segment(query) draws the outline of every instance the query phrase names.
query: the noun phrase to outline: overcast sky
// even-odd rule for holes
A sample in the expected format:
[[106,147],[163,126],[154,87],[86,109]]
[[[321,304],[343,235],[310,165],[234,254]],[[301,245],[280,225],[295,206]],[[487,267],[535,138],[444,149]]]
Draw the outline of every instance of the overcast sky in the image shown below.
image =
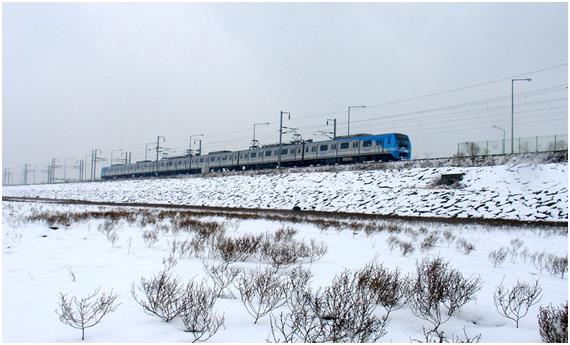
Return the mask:
[[[304,138],[325,139],[317,131],[333,129],[324,125],[327,118],[337,118],[339,134],[346,134],[347,105],[367,105],[368,109],[351,112],[351,132],[383,133],[396,131],[410,135],[414,157],[452,155],[458,142],[502,139],[502,132],[491,126],[505,127],[510,138],[510,112],[511,76],[532,77],[532,82],[516,82],[516,105],[515,137],[567,134],[567,67],[568,27],[567,4],[382,4],[261,4],[211,4],[177,3],[165,4],[3,3],[3,59],[2,160],[4,167],[19,169],[26,163],[37,164],[38,176],[52,156],[71,165],[74,159],[83,159],[97,147],[108,160],[112,149],[132,151],[132,161],[144,159],[145,144],[155,141],[157,135],[165,136],[170,155],[182,154],[189,144],[188,135],[203,133],[203,151],[246,149],[251,141],[253,122],[271,122],[256,129],[262,145],[278,141],[279,111],[289,111],[292,117],[284,125],[297,128]],[[481,83],[485,85],[389,105],[385,104]]]

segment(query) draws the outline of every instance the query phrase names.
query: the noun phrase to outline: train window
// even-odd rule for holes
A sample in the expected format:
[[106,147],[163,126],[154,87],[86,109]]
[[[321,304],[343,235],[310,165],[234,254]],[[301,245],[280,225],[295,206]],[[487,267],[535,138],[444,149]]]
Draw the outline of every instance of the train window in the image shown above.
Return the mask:
[[227,156],[222,156],[222,159],[224,162],[227,158]]
[[347,142],[342,143],[340,145],[340,149],[348,149],[349,147],[349,143]]
[[272,151],[268,150],[270,151],[265,151],[265,156],[271,156]]
[[353,143],[353,148],[359,147],[358,146],[358,142],[356,141],[354,142]]
[[297,151],[298,154],[301,153],[301,149],[299,148]]
[[306,153],[310,152],[309,151],[309,147],[306,147],[305,150]]
[[331,149],[334,150],[338,149],[337,148],[337,144],[332,144],[332,145]]
[[326,145],[320,145],[320,146],[319,150],[322,151],[327,151],[328,147],[328,145],[324,144]]
[[256,152],[254,152],[250,154],[251,159],[252,158],[255,158],[256,156]]
[[312,152],[316,152],[316,146],[312,146],[311,151]]
[[362,144],[363,147],[370,147],[372,145],[372,141],[370,140],[365,140],[367,141],[363,141]]
[[281,152],[282,155],[287,155],[288,151],[288,149],[282,149]]
[[210,160],[210,161],[214,162],[212,161],[215,161],[215,157],[211,157]]

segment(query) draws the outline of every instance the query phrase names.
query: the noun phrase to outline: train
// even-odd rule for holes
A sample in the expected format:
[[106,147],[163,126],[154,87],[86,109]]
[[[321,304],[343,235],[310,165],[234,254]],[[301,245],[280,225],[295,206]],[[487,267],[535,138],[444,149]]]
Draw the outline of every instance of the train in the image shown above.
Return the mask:
[[242,170],[267,169],[280,167],[298,167],[316,165],[325,165],[342,164],[369,161],[385,161],[406,160],[411,158],[411,144],[408,135],[397,133],[385,134],[359,134],[343,136],[339,136],[331,140],[320,141],[302,140],[285,144],[271,144],[240,151],[220,151],[210,152],[205,155],[190,155],[164,158],[157,161],[144,160],[131,164],[117,164],[101,168],[101,178],[105,180],[113,179],[186,174],[196,174],[212,172]]

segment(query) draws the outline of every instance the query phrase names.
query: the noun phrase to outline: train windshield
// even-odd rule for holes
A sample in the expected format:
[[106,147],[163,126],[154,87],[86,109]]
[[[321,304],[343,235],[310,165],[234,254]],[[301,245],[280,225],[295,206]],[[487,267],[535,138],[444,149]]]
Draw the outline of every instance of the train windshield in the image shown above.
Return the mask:
[[398,142],[398,146],[403,147],[409,147],[410,145],[410,143],[408,137],[404,135],[398,134],[396,134],[396,137]]

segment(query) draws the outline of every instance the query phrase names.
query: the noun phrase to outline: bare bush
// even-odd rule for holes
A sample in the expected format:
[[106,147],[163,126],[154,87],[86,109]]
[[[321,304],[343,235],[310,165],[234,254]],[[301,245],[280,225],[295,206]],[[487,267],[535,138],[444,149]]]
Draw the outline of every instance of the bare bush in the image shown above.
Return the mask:
[[459,238],[456,243],[456,249],[460,250],[463,254],[468,255],[474,250],[475,250],[475,248],[474,244],[471,243],[462,238]]
[[532,265],[539,271],[540,275],[542,272],[546,267],[548,263],[548,256],[544,251],[542,252],[536,252],[532,254],[531,254],[530,258]]
[[179,313],[184,325],[184,330],[193,335],[193,343],[206,341],[212,337],[224,323],[224,316],[217,315],[213,309],[217,296],[216,292],[203,283],[195,283],[191,281],[186,286],[179,302]]
[[311,239],[307,245],[304,241],[298,244],[299,251],[299,256],[303,258],[308,258],[311,263],[315,260],[320,260],[328,252],[328,248],[324,242],[317,243],[314,239]]
[[518,282],[510,289],[506,288],[502,283],[496,287],[494,295],[494,303],[497,310],[501,315],[511,320],[515,321],[517,329],[519,326],[519,320],[525,316],[526,316],[531,306],[532,306],[539,302],[542,296],[542,290],[537,281],[532,285],[525,282]]
[[288,273],[289,287],[289,292],[287,302],[290,307],[295,305],[299,301],[303,299],[305,294],[308,293],[308,287],[309,281],[312,277],[312,273],[308,270],[299,265],[295,267]]
[[280,313],[279,317],[270,317],[272,341],[299,342],[375,342],[384,335],[387,321],[385,317],[379,317],[375,315],[375,298],[367,288],[358,287],[358,274],[346,271],[333,280],[332,285],[314,293],[307,291],[291,306],[288,313]]
[[275,309],[285,304],[288,290],[289,288],[288,283],[284,281],[269,268],[265,268],[240,275],[237,282],[237,287],[240,293],[240,298],[249,314],[254,318],[254,325],[260,319]]
[[174,277],[169,270],[165,269],[158,274],[149,279],[141,278],[138,289],[143,295],[140,300],[136,293],[135,284],[132,285],[131,293],[136,302],[141,305],[147,314],[156,316],[165,322],[169,322],[179,315],[180,310],[179,303],[183,290],[183,286],[178,277]]
[[107,234],[107,239],[111,244],[114,249],[116,243],[119,239],[120,238],[118,232],[115,230],[114,230]]
[[155,228],[154,228],[150,230],[144,230],[142,234],[142,237],[147,247],[150,248],[156,243],[159,241],[159,231]]
[[403,256],[408,256],[412,254],[415,250],[414,246],[413,246],[412,242],[406,241],[400,241],[399,244],[400,254]]
[[375,303],[383,306],[386,311],[386,320],[391,312],[400,308],[405,304],[406,291],[409,283],[409,278],[401,273],[398,269],[391,271],[375,261],[373,261],[357,272],[358,278],[358,287],[369,289],[375,298]]
[[193,247],[191,239],[187,239],[181,240],[173,239],[170,243],[170,244],[171,253],[173,256],[177,254],[178,258],[182,258],[191,256]]
[[113,231],[118,224],[118,221],[113,219],[105,219],[103,222],[98,225],[97,230],[105,235],[107,239],[109,238],[109,234]]
[[567,302],[559,307],[554,307],[550,305],[546,307],[541,306],[539,310],[538,321],[540,334],[543,342],[550,343],[568,343],[568,302]]
[[214,244],[217,253],[223,261],[228,262],[244,261],[256,254],[263,238],[262,235],[256,235],[246,234],[236,238],[223,236],[219,236],[216,240]]
[[387,239],[386,241],[391,253],[395,248],[399,247],[400,242],[399,238],[393,235],[390,235]]
[[205,261],[202,261],[204,269],[207,275],[211,278],[213,282],[215,287],[216,297],[227,298],[236,298],[233,294],[229,289],[230,286],[235,280],[242,271],[239,267],[229,267],[228,263],[223,262],[218,264],[214,263],[210,264]]
[[119,305],[115,303],[118,295],[114,295],[112,290],[107,294],[103,292],[100,296],[100,287],[86,297],[80,299],[75,296],[69,297],[66,294],[60,293],[59,298],[59,308],[56,312],[61,322],[82,331],[82,342],[85,338],[85,329],[93,327],[100,323],[105,316],[117,309]]
[[414,339],[413,342],[424,343],[479,343],[481,338],[481,334],[480,333],[474,336],[469,336],[466,331],[465,326],[463,329],[463,336],[452,335],[451,338],[445,335],[445,331],[435,330],[427,331],[423,326],[422,328],[424,336],[424,340]]
[[274,235],[273,235],[276,241],[288,241],[292,240],[294,236],[298,233],[298,230],[297,230],[292,227],[286,227],[284,226],[275,231]]
[[434,248],[437,243],[439,240],[439,233],[435,231],[430,233],[429,234],[429,235],[425,237],[422,241],[420,245],[420,249],[423,251],[428,251]]
[[267,262],[272,265],[275,269],[279,269],[290,265],[296,263],[300,259],[301,255],[298,244],[299,243],[291,241],[287,242],[274,242],[270,240],[264,242],[264,244],[261,248],[261,257],[263,261]]
[[564,275],[568,270],[568,256],[557,256],[552,254],[548,256],[545,267],[548,272],[555,276],[559,275],[561,279],[564,279]]
[[[448,263],[439,258],[430,259],[426,258],[416,264],[416,274],[412,277],[407,294],[407,302],[414,314],[419,317],[429,322],[433,325],[432,331],[437,331],[440,325],[445,322],[464,305],[475,298],[475,294],[481,287],[481,281],[480,277],[473,277],[466,278],[457,270],[450,268]],[[445,307],[445,312],[441,307]]]
[[488,257],[489,261],[493,264],[493,267],[496,267],[504,263],[509,252],[509,248],[505,247],[501,247],[501,248],[497,250],[493,250],[489,252]]
[[445,230],[442,235],[443,235],[443,238],[447,241],[448,247],[455,241],[456,237],[455,234],[454,236],[450,230]]

